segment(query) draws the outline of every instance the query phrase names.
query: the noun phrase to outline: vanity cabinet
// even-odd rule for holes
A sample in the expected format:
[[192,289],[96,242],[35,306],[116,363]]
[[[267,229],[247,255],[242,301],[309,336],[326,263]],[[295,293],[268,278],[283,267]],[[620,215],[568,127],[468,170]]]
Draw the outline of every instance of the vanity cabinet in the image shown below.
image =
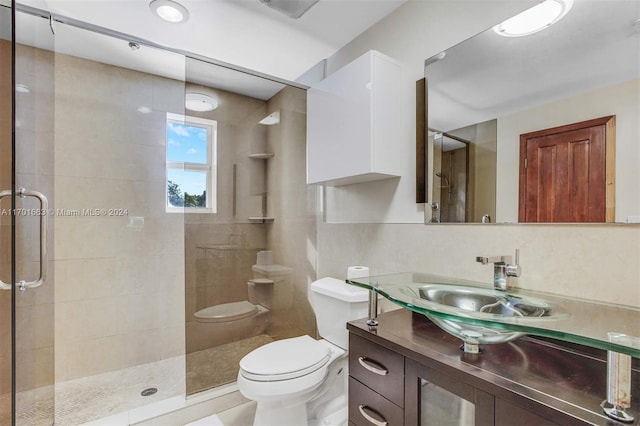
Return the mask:
[[321,183],[334,186],[382,179],[401,176],[402,168],[402,158],[396,142],[402,137],[404,119],[402,96],[402,67],[398,62],[376,51],[370,51],[314,85],[307,92],[307,184]]
[[403,356],[361,337],[354,335],[350,335],[349,348],[349,418],[352,424],[359,425],[370,425],[376,422],[386,422],[390,425],[400,425],[405,424],[403,418],[405,361]]
[[[403,309],[379,315],[379,327],[370,330],[364,319],[349,322],[349,421],[351,425],[463,426],[574,425],[624,425],[605,417],[599,405],[606,396],[606,352],[583,347],[565,346],[561,342],[524,337],[509,343],[484,346],[482,354],[466,354],[460,350],[460,341],[439,329],[424,316]],[[640,389],[640,367],[636,362],[632,380],[632,389]],[[640,395],[632,396],[633,415],[637,417]]]

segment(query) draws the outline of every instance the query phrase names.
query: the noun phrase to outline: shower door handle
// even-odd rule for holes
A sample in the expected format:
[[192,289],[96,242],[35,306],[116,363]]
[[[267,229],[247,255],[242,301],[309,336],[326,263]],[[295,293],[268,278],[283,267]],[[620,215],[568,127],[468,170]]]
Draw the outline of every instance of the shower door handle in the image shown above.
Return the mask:
[[[15,194],[21,198],[32,197],[37,198],[40,203],[40,209],[35,211],[40,218],[40,258],[39,277],[33,281],[26,281],[22,280],[17,282],[18,287],[22,292],[28,288],[36,288],[43,284],[44,280],[46,279],[47,267],[47,225],[48,203],[46,196],[39,192],[27,190],[21,187]],[[12,285],[5,283],[0,280],[0,289],[5,290],[11,290]],[[9,190],[0,192],[0,200],[7,196],[11,196],[12,192]]]

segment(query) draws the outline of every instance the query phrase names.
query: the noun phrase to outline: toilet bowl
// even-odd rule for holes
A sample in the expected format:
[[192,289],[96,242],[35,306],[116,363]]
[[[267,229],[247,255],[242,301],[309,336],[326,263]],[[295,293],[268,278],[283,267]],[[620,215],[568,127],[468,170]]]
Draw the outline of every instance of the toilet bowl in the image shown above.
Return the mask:
[[347,400],[348,363],[347,356],[348,337],[345,322],[366,316],[368,309],[368,291],[363,289],[348,285],[343,281],[332,278],[324,278],[311,284],[309,298],[316,317],[319,333],[323,339],[316,340],[306,335],[272,342],[254,350],[241,360],[237,383],[240,391],[244,396],[257,402],[254,426],[344,425],[348,421]]

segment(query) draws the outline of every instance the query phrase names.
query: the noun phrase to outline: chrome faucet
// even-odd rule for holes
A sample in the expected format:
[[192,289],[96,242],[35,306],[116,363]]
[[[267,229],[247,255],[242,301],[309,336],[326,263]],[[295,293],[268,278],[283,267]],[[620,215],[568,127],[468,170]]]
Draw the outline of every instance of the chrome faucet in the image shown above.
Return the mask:
[[509,284],[509,277],[519,277],[521,274],[521,268],[519,264],[519,249],[516,249],[515,254],[515,263],[511,263],[513,258],[509,255],[505,256],[485,257],[476,257],[476,261],[483,264],[487,264],[492,263],[494,266],[494,288],[497,290],[506,291]]

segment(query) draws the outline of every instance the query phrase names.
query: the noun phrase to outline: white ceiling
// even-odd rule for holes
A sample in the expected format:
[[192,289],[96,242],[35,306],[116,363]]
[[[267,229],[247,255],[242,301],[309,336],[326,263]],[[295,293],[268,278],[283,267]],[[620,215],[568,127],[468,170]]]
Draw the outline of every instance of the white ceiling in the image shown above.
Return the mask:
[[[257,0],[177,0],[190,11],[190,18],[186,23],[174,24],[165,22],[151,13],[148,7],[150,0],[19,0],[24,4],[61,15],[135,36],[165,46],[194,53],[284,79],[293,81],[321,60],[330,56],[365,30],[401,5],[405,0],[321,0],[299,19],[292,19],[265,6]],[[93,51],[93,56],[98,55],[95,48],[87,45],[85,36],[75,34],[63,37],[56,37],[56,51],[71,52],[80,50]]]

